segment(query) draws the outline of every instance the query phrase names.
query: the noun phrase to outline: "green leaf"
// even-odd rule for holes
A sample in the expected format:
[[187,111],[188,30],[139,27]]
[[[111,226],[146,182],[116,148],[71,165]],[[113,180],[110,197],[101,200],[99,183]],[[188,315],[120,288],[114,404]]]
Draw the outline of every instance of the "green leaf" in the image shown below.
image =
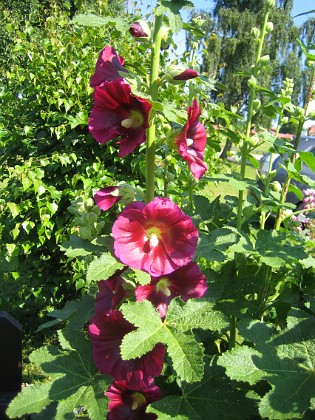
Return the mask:
[[70,236],[70,240],[62,244],[61,249],[70,258],[75,258],[79,256],[85,256],[93,254],[99,255],[106,251],[106,249],[104,246],[92,244],[90,241],[83,239],[78,236],[74,234]]
[[299,151],[299,155],[304,163],[314,172],[315,172],[315,157],[312,152],[307,152]]
[[56,319],[47,322],[41,325],[37,330],[38,331],[60,324],[62,322],[69,320],[69,325],[68,327],[79,331],[90,317],[92,313],[94,307],[95,301],[94,297],[90,295],[84,295],[81,300],[75,301],[68,301],[63,309],[59,310],[52,311],[47,315]]
[[238,242],[241,236],[237,231],[230,228],[223,228],[221,229],[217,229],[207,235],[200,235],[200,240],[198,245],[196,249],[196,256],[205,258],[208,260],[219,261],[223,262],[226,258],[225,253],[230,247]]
[[295,264],[297,260],[302,260],[308,257],[302,245],[292,244],[287,238],[286,233],[281,232],[277,232],[273,230],[267,231],[262,230],[258,232],[255,250],[260,257],[261,262],[272,267],[281,267],[291,263],[291,264]]
[[92,261],[88,268],[87,275],[87,282],[93,282],[101,280],[106,280],[114,274],[118,270],[124,268],[124,265],[120,263],[109,253],[105,253],[100,257]]
[[115,25],[116,29],[121,32],[125,32],[129,29],[129,25],[123,20],[121,18],[107,17],[102,17],[92,14],[78,14],[72,19],[71,23],[80,25],[85,26],[99,27],[109,25]]
[[[111,379],[101,375],[96,371],[91,356],[91,343],[85,338],[84,334],[72,331],[66,331],[62,340],[64,345],[66,341],[69,345],[65,346],[69,349],[62,352],[55,346],[44,347],[37,350],[30,355],[30,360],[41,367],[44,373],[49,377],[49,381],[37,386],[25,388],[11,403],[9,407],[8,412],[11,417],[19,417],[25,414],[38,413],[53,401],[58,402],[56,416],[56,420],[64,419],[73,414],[73,410],[83,405],[93,420],[102,420],[106,417],[107,407],[104,392],[110,384]],[[68,350],[72,347],[74,351]]]
[[194,420],[203,420],[207,419],[216,420],[229,419],[242,420],[250,418],[254,418],[257,413],[254,400],[246,397],[242,391],[234,388],[230,380],[225,377],[221,368],[214,366],[206,366],[204,378],[197,384],[192,385],[184,384],[181,396],[169,396],[161,400],[150,405],[146,411],[157,414],[159,419]]
[[219,359],[218,364],[226,368],[226,373],[231,379],[252,384],[256,383],[262,379],[268,381],[272,389],[263,397],[259,405],[259,412],[263,418],[284,420],[303,417],[304,413],[310,408],[315,396],[315,324],[314,317],[296,309],[290,311],[286,329],[277,334],[274,329],[259,321],[252,322],[244,321],[239,324],[240,332],[245,339],[255,343],[255,348],[239,347],[223,354]]
[[195,382],[201,380],[203,373],[204,361],[203,363],[204,351],[202,344],[196,341],[191,330],[194,328],[211,329],[215,330],[224,328],[229,324],[223,315],[215,311],[211,303],[199,300],[191,299],[185,305],[178,299],[173,299],[169,306],[165,321],[162,321],[157,311],[149,301],[124,304],[121,308],[125,318],[132,323],[138,328],[125,336],[122,342],[121,349],[122,358],[127,360],[132,358],[139,357],[151,350],[158,343],[162,343],[166,345],[169,356],[172,360],[173,366],[178,376],[183,380],[187,382]]

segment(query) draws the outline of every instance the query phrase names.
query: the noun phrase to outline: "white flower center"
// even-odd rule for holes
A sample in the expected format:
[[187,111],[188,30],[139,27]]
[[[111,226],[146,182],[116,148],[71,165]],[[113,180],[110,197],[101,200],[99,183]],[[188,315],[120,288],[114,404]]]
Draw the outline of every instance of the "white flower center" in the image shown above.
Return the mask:
[[194,143],[193,139],[189,138],[187,138],[186,141],[188,147],[192,145]]

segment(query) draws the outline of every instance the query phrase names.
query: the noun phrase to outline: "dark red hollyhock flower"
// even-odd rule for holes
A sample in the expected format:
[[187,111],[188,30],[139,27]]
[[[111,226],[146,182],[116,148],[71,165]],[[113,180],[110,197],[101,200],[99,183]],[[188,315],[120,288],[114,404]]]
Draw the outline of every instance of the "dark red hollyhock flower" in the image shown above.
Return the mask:
[[118,73],[123,72],[128,73],[124,66],[124,60],[122,57],[118,56],[114,48],[110,46],[106,46],[101,52],[98,59],[96,64],[95,71],[91,78],[90,85],[91,87],[95,87],[100,85],[111,80],[124,77]]
[[179,269],[168,275],[156,278],[152,277],[150,283],[144,286],[140,285],[135,290],[137,301],[148,300],[158,309],[161,318],[165,317],[169,303],[175,297],[180,296],[183,301],[186,301],[191,298],[199,298],[205,295],[208,286],[205,275],[201,271],[197,264],[193,262]]
[[174,75],[174,80],[187,80],[198,77],[198,72],[192,69],[185,69],[184,71],[179,74],[175,76]]
[[92,136],[101,144],[120,136],[121,138],[118,144],[120,144],[119,157],[124,157],[134,151],[135,147],[137,147],[146,140],[146,128],[148,128],[148,117],[151,106],[149,102],[132,94],[130,85],[122,79],[116,79],[95,88],[94,95],[94,105],[89,120],[89,130]]
[[191,107],[189,107],[187,111],[188,117],[188,121],[176,138],[175,141],[178,151],[182,158],[187,161],[191,171],[195,179],[200,179],[208,168],[206,164],[203,160],[204,156],[204,151],[206,144],[206,132],[204,126],[199,122],[200,112],[200,108],[198,102],[194,100]]
[[106,211],[111,208],[114,204],[123,198],[123,196],[119,195],[119,191],[118,186],[110,186],[102,189],[98,191],[94,194],[94,200],[96,204],[101,210]]
[[123,286],[125,282],[120,275],[124,270],[120,270],[112,276],[106,280],[102,280],[98,282],[98,286],[99,292],[97,293],[95,311],[103,313],[108,313],[124,300],[128,293]]
[[165,350],[163,344],[158,344],[149,352],[139,358],[130,360],[122,360],[120,353],[120,346],[125,335],[135,329],[133,325],[123,318],[122,312],[113,309],[109,314],[99,312],[95,312],[89,326],[89,334],[92,341],[93,349],[93,359],[97,368],[102,373],[111,376],[117,380],[125,380],[129,387],[133,389],[139,389],[144,388],[152,384],[154,378],[160,374],[162,370]]
[[141,202],[135,202],[126,207],[118,217],[113,225],[112,232],[114,239],[114,247],[115,255],[125,264],[138,269],[146,271],[151,275],[157,277],[168,274],[189,263],[193,258],[197,243],[198,237],[198,230],[194,225],[191,218],[183,213],[178,206],[169,199],[156,197],[155,199],[146,205]]
[[151,403],[160,400],[162,396],[160,389],[155,385],[151,385],[142,389],[129,389],[129,388],[125,381],[114,381],[109,387],[105,393],[110,399],[108,407],[109,409],[107,420],[122,420],[126,419],[131,420],[153,420],[158,417],[152,413],[146,413],[146,407]]
[[185,68],[184,66],[180,65],[172,65],[167,69],[166,76],[167,78],[170,82],[175,81],[184,81],[189,80],[193,78],[195,78],[199,76],[198,72],[193,69]]
[[126,183],[122,183],[117,186],[112,186],[106,187],[98,191],[94,195],[94,200],[96,204],[101,210],[106,211],[119,201],[122,200],[121,203],[126,205],[134,201],[136,190],[133,186]]
[[131,35],[135,38],[139,39],[140,40],[148,40],[151,35],[151,31],[146,21],[140,20],[141,21],[134,22],[131,26],[129,30]]

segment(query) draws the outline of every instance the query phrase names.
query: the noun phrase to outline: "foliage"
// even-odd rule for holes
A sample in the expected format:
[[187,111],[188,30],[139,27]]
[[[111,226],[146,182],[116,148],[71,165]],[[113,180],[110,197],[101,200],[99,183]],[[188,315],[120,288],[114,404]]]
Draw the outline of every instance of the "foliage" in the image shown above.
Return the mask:
[[[43,370],[45,380],[23,390],[10,404],[7,412],[12,418],[30,413],[36,418],[115,418],[115,409],[107,391],[120,378],[98,374],[93,362],[105,346],[111,360],[101,360],[105,364],[117,360],[124,366],[138,366],[136,373],[145,376],[144,362],[150,365],[150,355],[158,347],[165,347],[164,368],[153,381],[162,390],[162,398],[146,407],[147,413],[153,413],[159,419],[199,419],[214,418],[283,419],[310,418],[314,417],[315,251],[313,239],[291,228],[290,217],[302,213],[285,201],[291,179],[301,180],[314,188],[312,181],[300,175],[302,162],[315,169],[315,156],[309,153],[296,154],[308,104],[303,109],[292,103],[293,82],[285,79],[279,93],[264,86],[262,45],[268,36],[266,24],[273,11],[272,0],[267,1],[250,73],[243,74],[248,88],[248,109],[244,118],[235,107],[230,112],[221,104],[209,104],[208,92],[220,88],[214,81],[204,77],[175,86],[165,76],[170,55],[162,43],[162,26],[167,25],[167,40],[183,26],[197,37],[199,31],[181,21],[180,8],[192,6],[189,1],[159,0],[157,4],[150,42],[143,43],[129,55],[130,41],[122,32],[125,22],[113,17],[78,14],[69,28],[67,21],[51,19],[45,28],[51,36],[38,43],[30,58],[31,87],[25,83],[26,77],[19,65],[6,76],[10,84],[4,96],[11,99],[21,94],[8,109],[16,130],[2,116],[4,155],[3,160],[5,192],[1,204],[8,221],[1,226],[4,242],[11,254],[5,256],[8,264],[18,263],[20,273],[25,252],[25,263],[40,261],[51,250],[74,275],[70,281],[84,295],[72,300],[65,293],[60,300],[66,302],[63,309],[55,308],[39,329],[58,328],[58,343],[34,350],[29,359]],[[117,148],[110,142],[103,148],[97,147],[85,127],[91,103],[88,83],[97,55],[99,33],[116,43],[118,54],[124,57],[127,71],[126,81],[119,77],[120,83],[130,83],[133,95],[150,102],[152,109],[145,147],[141,146],[133,156],[117,159]],[[198,263],[208,287],[205,296],[189,298],[184,292],[173,295],[171,278],[176,272],[163,271],[165,265],[156,248],[163,246],[163,255],[173,263],[182,250],[172,248],[173,238],[167,237],[174,214],[168,207],[161,219],[156,208],[150,221],[143,209],[148,207],[137,198],[127,209],[128,221],[122,200],[103,214],[90,197],[97,188],[117,184],[121,179],[141,188],[146,180],[146,203],[156,202],[169,203],[169,197],[183,209],[183,220],[198,226],[199,236],[192,264]],[[288,178],[282,187],[273,184],[274,173],[270,170],[261,178],[263,189],[247,177],[246,162],[260,168],[254,154],[261,143],[283,156]],[[135,250],[129,247],[128,266],[117,258],[117,234],[125,233],[124,244],[141,246],[142,258],[161,260],[160,278],[151,278],[147,271],[136,269],[139,265],[133,262]],[[187,136],[186,107],[196,98],[205,109],[195,120],[207,128],[208,144],[204,154],[196,147],[198,130]],[[220,164],[215,161],[221,145],[217,138],[223,134],[238,146],[239,172],[220,173]],[[251,135],[251,129],[257,106],[257,95],[263,95],[266,105],[261,109],[268,117],[279,119],[276,134]],[[124,379],[129,398],[114,401],[134,413],[144,403],[141,385],[133,389],[126,374]],[[238,196],[210,199],[204,194],[207,183],[224,182],[238,190]],[[204,159],[210,169],[201,180],[195,178],[182,158],[183,149],[196,164]],[[114,320],[113,313],[121,315],[128,332],[117,339],[119,327],[102,331],[96,322]],[[139,299],[139,292],[158,281],[154,298],[163,297],[167,310],[162,316],[154,299]],[[298,127],[294,144],[276,138],[284,120]],[[310,61],[311,81],[307,96],[310,101],[315,79],[313,45],[298,44]],[[131,112],[123,117],[121,126],[131,130],[135,121]],[[192,68],[196,66],[196,48],[182,60],[175,58],[175,65],[188,58]],[[43,84],[42,55],[48,63],[47,83]],[[60,69],[52,59],[63,48]],[[119,214],[120,225],[111,236],[111,228]],[[43,109],[36,115],[37,105],[31,101],[31,92]],[[271,229],[266,229],[266,222],[275,214],[275,222]],[[304,208],[311,220],[314,215],[314,207]],[[40,285],[41,297],[47,296],[45,287]],[[40,208],[50,216],[45,223]],[[58,37],[69,40],[64,47]],[[88,330],[93,341],[93,348],[87,337]],[[178,146],[179,135],[186,140]],[[57,281],[57,290],[61,294],[61,284]],[[48,257],[47,267],[55,262]],[[28,234],[20,237],[22,227]],[[63,78],[68,65],[71,71]],[[15,241],[8,242],[11,234]]]
[[[1,199],[0,234],[2,243],[1,258],[6,262],[1,271],[1,277],[6,285],[6,293],[1,292],[0,299],[2,308],[17,309],[20,305],[36,311],[40,308],[53,307],[82,288],[82,281],[73,277],[73,271],[83,271],[76,263],[67,262],[59,248],[75,227],[70,214],[67,210],[73,200],[82,193],[82,188],[89,197],[94,188],[102,186],[104,182],[111,183],[114,178],[127,179],[132,170],[128,174],[109,149],[101,149],[87,132],[87,120],[91,102],[91,91],[86,74],[91,74],[99,51],[111,36],[121,37],[126,25],[122,18],[117,29],[110,24],[106,27],[97,28],[78,26],[69,22],[68,14],[56,8],[51,16],[39,26],[26,20],[24,27],[9,14],[5,13],[7,36],[12,38],[10,50],[10,68],[3,67],[1,95],[1,112],[0,119],[2,152],[1,157],[2,176],[1,181]],[[127,34],[122,37],[125,50],[128,51],[129,38]],[[129,58],[130,63],[137,62],[137,54]],[[115,165],[116,169],[114,176],[112,170]],[[14,296],[19,289],[19,297]],[[51,272],[52,264],[56,269]]]

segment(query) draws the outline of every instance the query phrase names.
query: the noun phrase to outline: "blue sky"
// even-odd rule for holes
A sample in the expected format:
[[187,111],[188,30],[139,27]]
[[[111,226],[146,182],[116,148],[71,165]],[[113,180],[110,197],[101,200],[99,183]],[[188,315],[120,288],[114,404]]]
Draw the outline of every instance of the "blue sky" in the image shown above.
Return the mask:
[[[314,0],[294,0],[293,5],[292,16],[294,16],[307,11],[315,9],[315,5]],[[213,0],[191,0],[194,4],[197,9],[203,9],[211,11],[213,4]],[[144,12],[149,11],[148,6],[154,7],[156,3],[156,0],[136,0],[138,5],[142,5],[141,8]],[[303,16],[294,19],[295,23],[298,25],[302,23],[307,19],[307,16]],[[308,15],[314,17],[315,17],[315,13]]]
[[[314,0],[294,0],[293,3],[292,15],[293,17],[301,13],[309,11],[315,9],[315,4]],[[156,4],[156,0],[128,0],[129,5],[135,2],[137,4],[136,8],[141,8],[141,10],[144,15],[150,12]],[[214,3],[213,0],[191,0],[194,4],[196,9],[203,9],[211,12]],[[181,53],[181,51],[185,49],[185,32],[183,31],[176,35],[175,39],[178,46],[177,54]],[[315,13],[310,14],[294,18],[295,25],[301,25],[309,17],[315,17]],[[184,21],[187,21],[185,14],[188,15],[188,13],[184,11],[183,16]],[[270,19],[272,22],[272,15]]]

